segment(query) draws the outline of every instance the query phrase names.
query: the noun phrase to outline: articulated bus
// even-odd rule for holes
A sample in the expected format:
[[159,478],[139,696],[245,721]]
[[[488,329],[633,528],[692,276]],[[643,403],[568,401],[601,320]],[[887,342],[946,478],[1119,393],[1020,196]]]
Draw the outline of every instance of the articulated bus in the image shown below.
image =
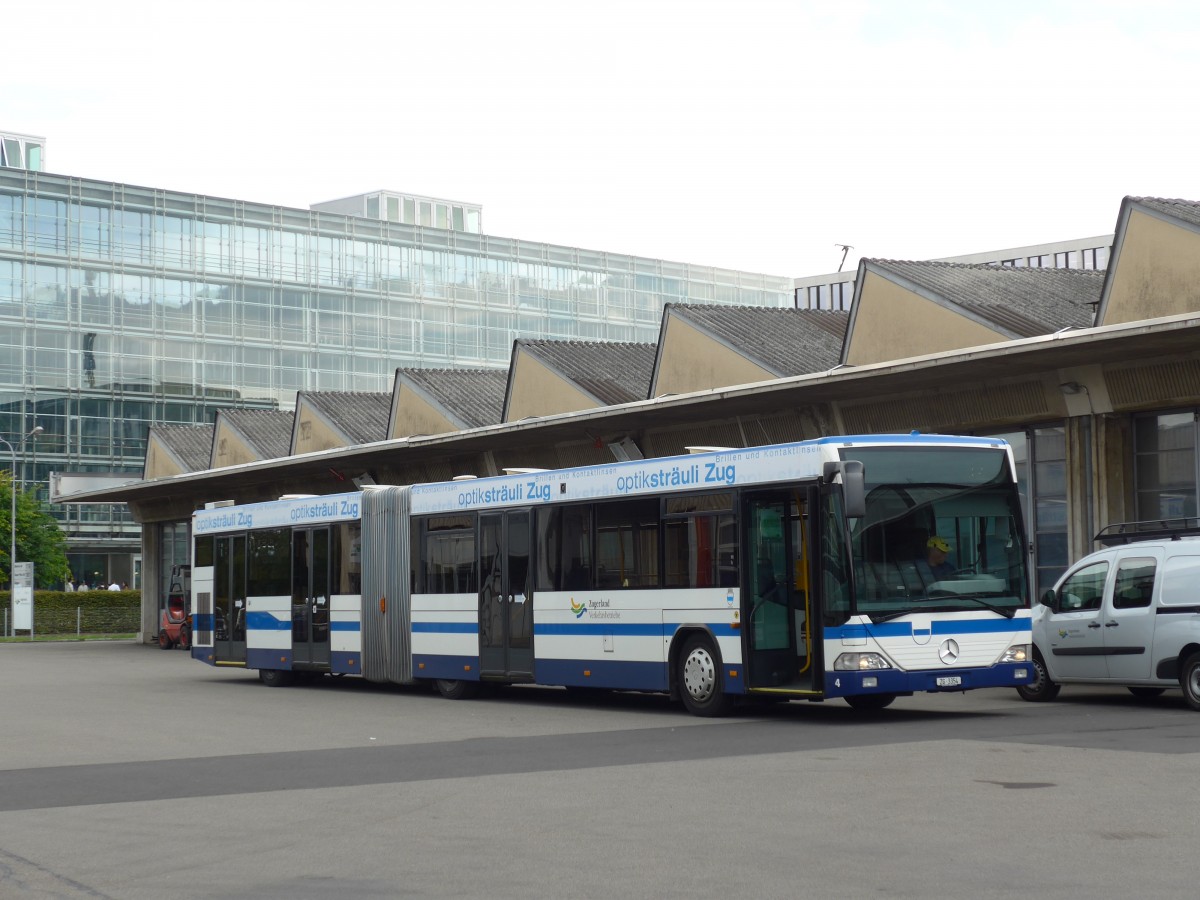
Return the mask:
[[427,682],[448,698],[469,698],[488,685],[518,683],[667,693],[696,715],[723,715],[740,699],[807,700],[842,698],[855,708],[879,709],[902,695],[1024,685],[1032,678],[1029,584],[1025,538],[1011,449],[1001,440],[916,434],[904,436],[852,436],[593,466],[417,485],[368,487],[359,492],[241,505],[212,504],[193,515],[192,581],[193,657],[211,665],[250,668],[272,687],[331,673],[402,684]]

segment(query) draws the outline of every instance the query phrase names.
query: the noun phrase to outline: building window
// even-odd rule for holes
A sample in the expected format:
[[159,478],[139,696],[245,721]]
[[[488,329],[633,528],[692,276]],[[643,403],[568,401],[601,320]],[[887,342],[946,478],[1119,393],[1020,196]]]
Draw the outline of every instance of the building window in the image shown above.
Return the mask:
[[1177,412],[1145,416],[1135,419],[1135,471],[1136,515],[1138,520],[1197,516],[1196,416],[1195,412]]

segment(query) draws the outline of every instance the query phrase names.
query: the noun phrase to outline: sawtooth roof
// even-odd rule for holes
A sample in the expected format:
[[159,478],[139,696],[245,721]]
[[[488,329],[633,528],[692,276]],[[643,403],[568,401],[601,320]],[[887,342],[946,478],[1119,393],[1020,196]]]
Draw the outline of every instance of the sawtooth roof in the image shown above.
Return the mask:
[[873,259],[864,261],[868,266],[894,274],[968,312],[1015,338],[1025,338],[1052,333],[1067,327],[1092,327],[1095,319],[1095,305],[1099,303],[1106,273],[1102,270],[1009,267],[989,264],[964,264],[939,262]]
[[829,369],[839,364],[850,314],[846,311],[680,304],[667,304],[665,314],[676,314],[732,347],[737,352],[769,369],[779,377],[809,374]]
[[203,425],[152,425],[150,430],[160,443],[173,453],[188,473],[209,470],[215,426],[211,424]]
[[1144,207],[1158,211],[1194,225],[1200,226],[1200,202],[1176,199],[1145,197],[1128,197],[1129,200]]
[[243,409],[223,409],[218,415],[225,418],[246,440],[258,453],[261,459],[274,459],[290,456],[292,434],[294,422],[294,412],[275,410]]
[[508,375],[508,369],[435,369],[403,368],[397,370],[396,377],[405,379],[426,393],[449,413],[460,420],[466,429],[497,424],[501,422]]
[[384,440],[388,437],[388,423],[391,407],[391,394],[367,392],[301,392],[300,397],[321,413],[354,444],[361,444]]
[[516,344],[597,400],[601,405],[614,405],[647,399],[655,362],[657,345],[653,343],[534,340],[517,340]]

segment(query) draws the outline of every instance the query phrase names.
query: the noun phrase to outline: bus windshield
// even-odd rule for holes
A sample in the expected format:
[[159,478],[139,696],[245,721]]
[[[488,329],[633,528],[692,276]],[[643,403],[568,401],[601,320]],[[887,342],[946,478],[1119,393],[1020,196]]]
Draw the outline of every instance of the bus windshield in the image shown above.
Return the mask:
[[866,515],[851,522],[851,550],[855,568],[855,611],[879,622],[912,613],[985,610],[1008,617],[1028,605],[1025,544],[1018,495],[1005,452],[998,448],[867,448],[843,450],[844,458],[863,461],[866,484]]

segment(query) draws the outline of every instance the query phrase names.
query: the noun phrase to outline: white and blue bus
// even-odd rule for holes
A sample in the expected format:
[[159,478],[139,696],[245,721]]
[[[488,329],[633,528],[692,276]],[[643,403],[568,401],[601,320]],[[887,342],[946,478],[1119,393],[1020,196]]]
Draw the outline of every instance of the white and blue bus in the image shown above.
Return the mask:
[[490,683],[523,683],[669,693],[697,715],[726,714],[740,697],[819,700],[841,697],[856,708],[882,708],[901,695],[1023,685],[1031,678],[1027,553],[1011,449],[1001,440],[916,434],[904,436],[851,436],[587,467],[405,486],[369,487],[360,492],[207,508],[194,514],[192,574],[193,656],[212,665],[255,668],[264,684],[279,685],[324,674],[353,674],[384,683],[429,682],[448,698],[468,698]]

